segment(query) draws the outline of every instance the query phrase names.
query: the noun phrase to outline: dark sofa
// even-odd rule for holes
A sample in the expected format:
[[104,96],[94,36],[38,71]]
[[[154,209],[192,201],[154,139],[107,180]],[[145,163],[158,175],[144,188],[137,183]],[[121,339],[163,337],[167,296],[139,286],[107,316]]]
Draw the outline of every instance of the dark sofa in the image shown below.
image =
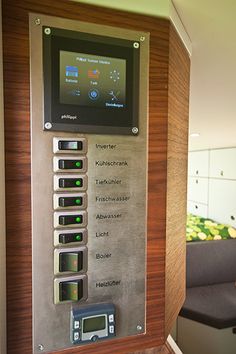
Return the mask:
[[190,243],[187,244],[187,266],[186,283],[187,287],[186,300],[180,312],[180,316],[220,329],[236,326],[236,240],[225,240],[206,242],[207,241]]

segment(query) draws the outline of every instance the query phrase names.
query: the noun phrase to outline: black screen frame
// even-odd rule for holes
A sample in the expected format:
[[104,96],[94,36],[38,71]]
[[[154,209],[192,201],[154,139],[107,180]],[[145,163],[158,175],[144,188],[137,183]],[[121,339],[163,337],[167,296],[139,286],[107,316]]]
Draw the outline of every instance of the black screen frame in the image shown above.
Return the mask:
[[[139,128],[139,86],[140,64],[140,57],[139,44],[134,46],[134,41],[117,38],[103,36],[56,28],[51,28],[43,27],[43,72],[44,94],[44,130],[57,131],[64,131],[84,133],[107,134],[125,134],[134,135],[133,127]],[[126,103],[125,108],[80,106],[78,105],[60,103],[60,76],[59,72],[60,60],[60,51],[74,52],[121,59],[126,60]],[[138,129],[135,129],[136,136]]]

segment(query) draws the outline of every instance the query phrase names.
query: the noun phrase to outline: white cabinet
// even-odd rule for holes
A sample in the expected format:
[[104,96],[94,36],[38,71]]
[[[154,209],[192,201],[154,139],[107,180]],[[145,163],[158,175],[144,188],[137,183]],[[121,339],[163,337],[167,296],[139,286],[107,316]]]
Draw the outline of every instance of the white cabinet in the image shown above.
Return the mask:
[[210,150],[210,178],[232,179],[236,179],[236,148],[224,148],[226,149],[222,149]]
[[202,151],[197,151],[189,152],[188,161],[188,174],[189,176],[204,177],[208,177],[209,173],[209,150],[206,150]]
[[236,180],[227,180],[213,179],[209,178],[209,212],[208,216],[214,220],[219,222],[228,224],[232,226],[236,227]]
[[195,151],[189,153],[188,168],[188,203],[187,208],[188,212],[197,215],[205,217],[209,216],[208,215],[208,185],[209,163],[209,149],[204,151]]
[[189,213],[207,218],[208,216],[208,206],[206,204],[202,204],[197,202],[192,201],[188,201],[187,205],[187,209],[188,213]]
[[197,215],[210,218],[220,223],[228,224],[236,228],[236,147],[234,148],[217,149],[200,151],[194,151],[189,153],[188,172],[188,212]]
[[188,200],[206,204],[208,203],[208,178],[201,178],[189,177],[188,180]]

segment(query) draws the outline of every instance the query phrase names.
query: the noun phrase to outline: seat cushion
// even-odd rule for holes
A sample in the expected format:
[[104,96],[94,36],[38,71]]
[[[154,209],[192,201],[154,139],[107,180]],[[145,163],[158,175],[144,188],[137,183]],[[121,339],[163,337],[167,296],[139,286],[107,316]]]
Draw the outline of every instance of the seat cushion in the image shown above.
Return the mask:
[[206,242],[187,243],[187,257],[186,261],[187,269],[186,276],[187,288],[197,287],[222,283],[233,282],[236,280],[236,239],[226,240]]
[[180,316],[214,327],[220,329],[231,327],[236,325],[236,288],[235,283],[226,283],[204,286],[189,288],[187,289],[186,300],[180,312]]

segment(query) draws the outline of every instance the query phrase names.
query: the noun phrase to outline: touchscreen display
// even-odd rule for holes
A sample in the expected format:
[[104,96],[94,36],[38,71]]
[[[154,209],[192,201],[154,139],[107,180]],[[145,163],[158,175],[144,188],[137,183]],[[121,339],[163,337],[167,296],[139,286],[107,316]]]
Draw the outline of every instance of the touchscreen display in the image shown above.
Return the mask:
[[126,60],[117,58],[107,57],[87,54],[65,51],[60,50],[60,103],[65,104],[103,108],[122,109],[126,108]]

